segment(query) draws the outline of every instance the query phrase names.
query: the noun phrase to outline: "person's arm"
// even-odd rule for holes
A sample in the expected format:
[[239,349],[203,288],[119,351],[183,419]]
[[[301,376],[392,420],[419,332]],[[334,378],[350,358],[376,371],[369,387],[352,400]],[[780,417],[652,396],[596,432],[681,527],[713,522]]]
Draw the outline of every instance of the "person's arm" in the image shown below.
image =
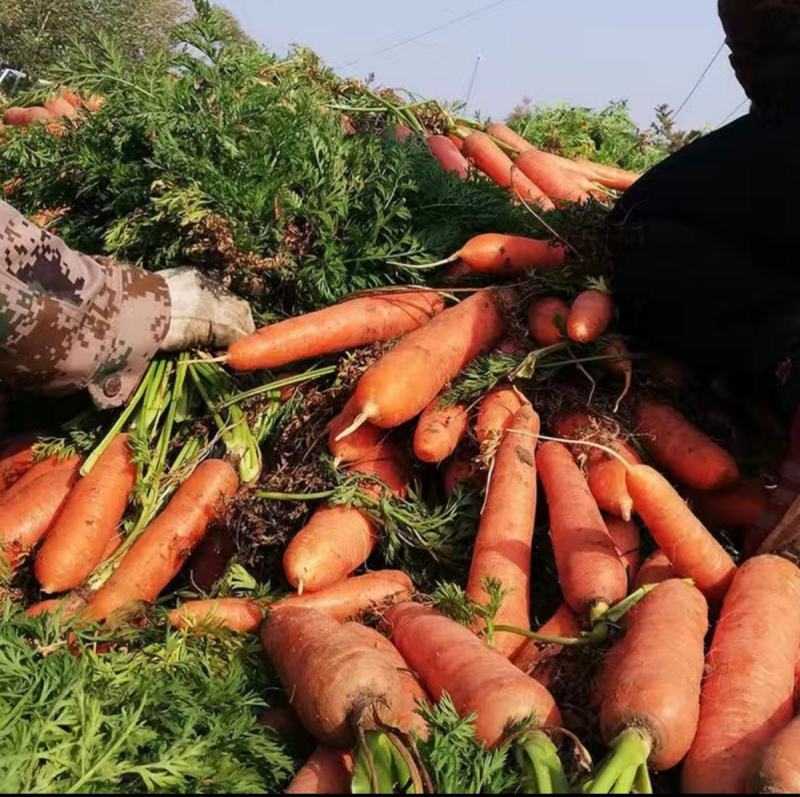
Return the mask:
[[159,350],[177,350],[197,345],[223,346],[254,329],[248,305],[211,285],[190,268],[151,273],[104,258],[92,258],[70,249],[63,241],[32,224],[6,203],[0,202],[0,378],[14,387],[59,395],[86,388],[100,408],[123,405],[138,384],[152,356]]

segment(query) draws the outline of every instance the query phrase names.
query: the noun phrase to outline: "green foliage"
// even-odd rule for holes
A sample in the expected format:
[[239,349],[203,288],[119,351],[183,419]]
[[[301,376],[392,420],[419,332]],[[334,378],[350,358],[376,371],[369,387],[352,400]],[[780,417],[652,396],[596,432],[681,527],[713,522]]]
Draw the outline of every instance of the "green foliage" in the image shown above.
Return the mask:
[[657,163],[670,153],[668,143],[655,127],[642,133],[630,116],[626,101],[615,101],[600,111],[561,104],[550,106],[532,106],[526,101],[514,110],[508,120],[510,127],[540,148],[568,157],[582,157],[636,171],[644,171]]
[[265,705],[261,696],[272,683],[256,639],[227,635],[196,637],[165,632],[158,626],[148,630],[130,629],[127,639],[115,641],[105,653],[94,649],[87,638],[68,644],[61,629],[49,621],[33,620],[7,606],[0,606],[0,785],[2,792],[106,792],[239,793],[275,791],[285,784],[293,765],[280,743],[257,723],[257,714]]

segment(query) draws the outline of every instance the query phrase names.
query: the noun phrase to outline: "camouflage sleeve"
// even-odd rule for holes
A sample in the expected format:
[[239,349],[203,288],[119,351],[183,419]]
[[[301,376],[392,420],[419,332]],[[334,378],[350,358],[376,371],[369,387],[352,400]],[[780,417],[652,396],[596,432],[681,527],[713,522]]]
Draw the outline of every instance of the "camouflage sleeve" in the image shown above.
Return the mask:
[[6,203],[0,201],[0,378],[19,388],[59,395],[87,388],[98,406],[103,408],[123,405],[136,387],[169,327],[170,301],[166,284],[161,277],[103,258],[92,258],[69,249],[63,241],[33,225]]

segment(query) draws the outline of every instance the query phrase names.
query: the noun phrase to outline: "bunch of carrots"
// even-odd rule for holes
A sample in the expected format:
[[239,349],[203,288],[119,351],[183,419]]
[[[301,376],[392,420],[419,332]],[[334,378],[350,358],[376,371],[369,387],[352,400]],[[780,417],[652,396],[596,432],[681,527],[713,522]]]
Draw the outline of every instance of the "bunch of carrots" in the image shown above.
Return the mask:
[[[283,576],[292,590],[279,600],[233,597],[185,600],[169,612],[168,622],[189,634],[224,628],[233,633],[259,634],[265,655],[282,683],[289,704],[263,720],[284,736],[307,735],[317,747],[288,788],[289,793],[431,793],[434,788],[418,744],[429,735],[420,707],[447,694],[486,748],[510,747],[530,792],[650,793],[651,774],[679,768],[682,790],[689,792],[794,792],[800,787],[800,719],[794,719],[795,680],[800,652],[800,569],[755,541],[753,557],[737,563],[714,531],[748,529],[768,505],[767,490],[744,478],[732,455],[672,405],[645,391],[629,391],[635,358],[614,330],[614,295],[603,281],[588,282],[574,295],[530,289],[529,272],[553,273],[569,265],[571,250],[561,242],[490,233],[476,236],[435,268],[492,282],[454,295],[427,287],[365,293],[318,311],[272,324],[229,346],[224,362],[235,372],[274,370],[380,343],[388,347],[363,373],[327,430],[327,449],[336,467],[357,479],[362,500],[351,504],[319,503],[283,552]],[[120,525],[137,484],[138,468],[127,433],[119,433],[88,470],[78,457],[37,459],[33,439],[17,439],[0,451],[0,563],[11,573],[29,558],[45,599],[26,610],[79,624],[119,622],[157,600],[190,558],[225,524],[225,510],[242,488],[237,470],[225,459],[205,457],[120,557]],[[455,619],[417,594],[412,575],[398,570],[366,570],[382,534],[380,519],[364,507],[402,498],[411,490],[413,459],[439,469],[447,493],[466,480],[485,491],[463,597],[470,617]],[[630,186],[637,175],[540,152],[502,124],[483,131],[455,127],[449,135],[426,138],[433,156],[463,179],[474,167],[514,193],[516,199],[544,210],[565,202],[584,202]],[[599,365],[601,378],[623,382],[624,417],[585,406],[566,408],[542,424],[535,389],[522,389],[515,379],[498,380],[474,400],[449,400],[448,391],[481,356],[510,349],[532,367],[558,356],[565,366]],[[591,688],[601,752],[594,764],[570,733],[570,713],[556,700],[556,672],[573,650],[591,647],[602,661]],[[534,531],[545,510],[562,602],[552,617],[537,628],[530,601],[544,576],[534,568]],[[90,576],[113,557],[114,566],[104,583],[88,587]],[[527,320],[526,341],[513,320]],[[584,766],[573,766],[576,745]]]

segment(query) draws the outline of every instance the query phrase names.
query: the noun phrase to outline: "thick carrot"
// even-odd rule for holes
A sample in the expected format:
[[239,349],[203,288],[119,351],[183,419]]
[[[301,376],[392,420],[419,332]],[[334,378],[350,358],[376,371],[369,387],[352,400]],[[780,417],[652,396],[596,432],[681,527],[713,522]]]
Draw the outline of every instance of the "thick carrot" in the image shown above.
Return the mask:
[[555,206],[542,190],[522,172],[490,137],[479,130],[468,135],[464,140],[462,154],[482,172],[501,187],[509,189],[513,195],[528,203],[537,205],[541,210],[553,210]]
[[500,442],[504,433],[521,407],[525,404],[525,400],[518,391],[510,387],[495,388],[485,395],[480,404],[476,421],[475,432],[483,456],[492,456]]
[[582,292],[574,299],[567,321],[567,332],[570,339],[579,343],[589,343],[595,340],[605,332],[613,317],[614,307],[610,294],[601,290],[591,289]]
[[19,435],[6,442],[0,450],[0,491],[6,490],[21,477],[34,465],[35,455],[33,448],[36,438],[32,435]]
[[384,618],[390,630],[393,642],[433,699],[438,701],[444,692],[448,692],[460,716],[475,714],[475,737],[491,747],[500,743],[509,729],[519,722],[533,718],[541,726],[560,726],[560,715],[554,700],[546,688],[533,679],[526,676],[502,655],[490,649],[468,629],[425,606],[408,602],[389,608]]
[[644,585],[660,583],[669,579],[677,578],[678,574],[674,567],[664,552],[658,549],[645,560],[639,570],[634,583],[636,589]]
[[800,570],[787,560],[766,554],[749,560],[740,567],[725,598],[706,662],[707,675],[703,685],[698,731],[683,767],[682,786],[684,793],[743,793],[761,747],[792,719],[795,670],[800,640]]
[[358,740],[354,728],[383,720],[392,726],[404,706],[403,689],[397,669],[384,653],[376,651],[359,636],[321,612],[312,609],[283,606],[271,612],[262,624],[261,639],[265,652],[276,671],[288,695],[292,696],[292,706],[305,728],[319,741],[337,748],[352,748]]
[[0,570],[4,565],[14,570],[25,555],[46,535],[54,523],[78,477],[78,461],[71,467],[60,467],[42,475],[28,484],[0,505]]
[[478,355],[489,348],[502,337],[505,327],[505,305],[515,302],[516,294],[507,289],[502,291],[480,291],[439,315],[423,327],[410,333],[363,374],[354,392],[354,405],[358,411],[356,425],[368,421],[382,428],[392,428],[414,418],[428,405],[444,386]]
[[462,404],[442,405],[438,396],[424,410],[417,423],[413,439],[413,450],[417,458],[426,463],[439,463],[452,454],[466,431],[468,423],[468,408]]
[[400,677],[404,699],[404,704],[397,717],[397,724],[400,729],[409,732],[413,731],[420,739],[426,739],[428,735],[427,725],[418,710],[419,704],[428,704],[428,695],[396,647],[384,636],[377,630],[355,622],[349,622],[344,625],[360,637],[371,647],[387,656],[396,668]]
[[137,601],[152,602],[179,571],[196,545],[206,534],[208,526],[218,513],[223,502],[234,495],[238,487],[238,478],[235,471],[228,463],[221,460],[210,459],[201,463],[177,491],[161,514],[150,524],[123,557],[114,573],[90,600],[86,613],[87,618],[93,620],[105,619],[128,604]]
[[353,463],[374,455],[380,443],[386,435],[386,430],[367,422],[345,437],[337,440],[340,433],[352,425],[358,413],[352,398],[345,405],[341,412],[331,420],[327,428],[328,434],[328,445],[329,451],[338,462]]
[[[562,650],[562,646],[553,644],[545,643],[530,639],[521,648],[512,659],[514,665],[526,674],[534,676],[539,680],[537,669],[554,657]],[[538,629],[537,634],[567,638],[574,638],[578,637],[582,629],[578,618],[566,603],[562,603],[550,619]]]
[[637,576],[641,559],[640,553],[641,545],[641,537],[639,528],[636,522],[632,520],[626,521],[610,515],[604,515],[604,520],[610,536],[616,547],[622,561],[626,568],[629,583],[633,583]]
[[587,177],[572,170],[563,168],[560,158],[549,153],[534,149],[527,149],[514,159],[514,165],[536,185],[552,200],[558,204],[565,202],[583,203],[589,200],[592,195],[597,193],[597,189]]
[[[497,452],[474,547],[466,592],[468,596],[480,604],[486,604],[492,599],[485,591],[483,583],[486,578],[497,579],[507,592],[495,616],[496,623],[530,630],[531,557],[536,509],[536,446],[540,425],[539,418],[530,405],[525,405],[516,413]],[[494,635],[494,648],[511,659],[525,643],[524,637],[514,633],[499,632]]]
[[601,793],[628,773],[631,779],[638,769],[649,766],[655,771],[662,771],[677,765],[689,751],[698,723],[701,683],[704,671],[704,640],[708,627],[708,607],[701,593],[684,581],[674,579],[660,584],[625,616],[625,636],[614,645],[606,656],[603,669],[597,681],[596,699],[598,704],[601,733],[612,754],[595,776],[594,788]]
[[414,291],[367,295],[311,313],[273,324],[235,342],[229,347],[227,361],[232,368],[239,370],[271,369],[309,358],[337,352],[395,338],[422,326],[443,309],[444,302],[436,291],[419,290]]
[[73,456],[62,459],[54,455],[39,461],[30,468],[7,489],[0,496],[0,504],[4,503],[24,490],[41,476],[50,474],[57,470],[75,470],[81,463],[80,457]]
[[2,119],[2,124],[10,126],[27,126],[29,123],[29,108],[16,106],[12,106],[5,110]]
[[529,331],[532,339],[541,347],[550,346],[563,341],[566,329],[566,323],[570,310],[569,305],[559,297],[546,297],[535,301],[529,306],[527,315]]
[[580,614],[617,603],[627,595],[627,574],[595,501],[581,472],[569,451],[560,443],[548,442],[540,446],[536,459],[549,510],[551,536],[561,588],[566,601],[575,612]]
[[732,456],[695,426],[672,406],[644,400],[638,404],[636,412],[637,423],[643,444],[654,461],[687,486],[701,490],[713,490],[731,485],[740,478],[739,470]]
[[351,781],[354,762],[350,752],[319,745],[305,763],[297,772],[285,790],[285,794],[349,794],[351,790]]
[[756,522],[759,516],[769,505],[769,492],[760,482],[752,480],[744,480],[729,487],[713,491],[688,490],[688,495],[693,510],[708,526],[728,529],[749,527]]
[[630,466],[627,475],[627,486],[634,503],[634,508],[643,520],[651,535],[673,565],[679,576],[692,579],[708,600],[717,601],[723,597],[736,571],[736,565],[725,550],[695,516],[669,482],[654,469],[646,465]]
[[65,592],[78,586],[99,564],[110,541],[114,538],[136,482],[137,472],[128,443],[128,435],[120,434],[114,438],[88,474],[78,482],[68,498],[58,518],[37,555],[34,572],[45,593]]
[[184,630],[189,630],[197,627],[202,631],[208,628],[224,628],[241,633],[254,633],[258,631],[263,618],[263,613],[257,602],[243,598],[220,598],[216,599],[188,601],[168,613],[168,620],[172,626]]
[[749,781],[749,793],[768,794],[800,794],[800,717],[796,717],[793,721],[768,742],[766,746],[760,753],[758,763]]
[[426,143],[432,154],[441,165],[445,171],[454,173],[462,180],[467,178],[469,170],[469,165],[459,149],[449,137],[438,135],[431,135],[426,138]]

